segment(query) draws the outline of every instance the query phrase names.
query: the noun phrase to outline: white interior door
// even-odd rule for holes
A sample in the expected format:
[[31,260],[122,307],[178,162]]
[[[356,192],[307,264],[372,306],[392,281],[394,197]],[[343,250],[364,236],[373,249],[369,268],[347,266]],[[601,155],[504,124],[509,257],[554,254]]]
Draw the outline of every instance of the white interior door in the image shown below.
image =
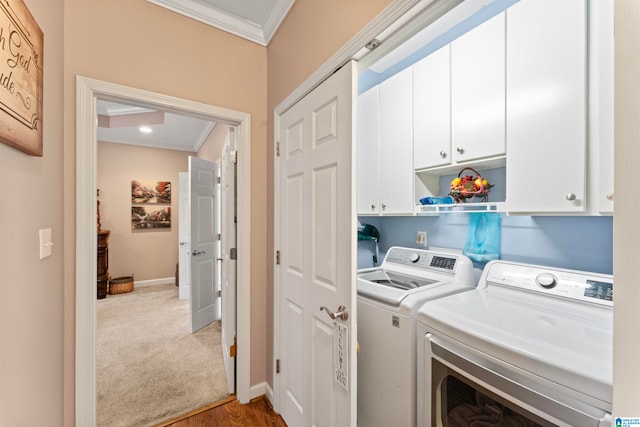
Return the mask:
[[187,172],[179,172],[179,222],[179,256],[178,260],[179,264],[179,299],[189,299],[189,285],[190,279],[189,275],[190,269],[189,262],[190,264],[190,232],[189,189],[189,176]]
[[236,258],[232,253],[236,247],[236,176],[236,134],[234,128],[230,128],[222,150],[221,165],[221,198],[222,202],[221,217],[222,230],[221,235],[221,273],[222,279],[221,296],[221,309],[222,313],[221,324],[221,334],[224,364],[227,378],[228,389],[230,394],[235,393],[235,356],[231,348],[235,349],[236,331]]
[[[356,64],[349,62],[279,118],[279,135],[280,149],[278,182],[279,208],[278,241],[280,247],[278,324],[279,328],[279,407],[285,422],[292,426],[356,426],[356,420],[356,281],[356,234],[354,157],[355,147],[352,126],[356,118]],[[346,320],[332,320],[322,306],[335,313],[344,305],[349,315]]]
[[219,258],[217,236],[219,232],[218,209],[219,199],[216,195],[217,165],[211,162],[189,156],[189,201],[191,217],[190,226],[190,240],[191,245],[190,264],[190,293],[191,333],[195,332],[214,321],[219,319],[219,304],[218,289],[216,289],[216,275],[217,265],[216,258]]

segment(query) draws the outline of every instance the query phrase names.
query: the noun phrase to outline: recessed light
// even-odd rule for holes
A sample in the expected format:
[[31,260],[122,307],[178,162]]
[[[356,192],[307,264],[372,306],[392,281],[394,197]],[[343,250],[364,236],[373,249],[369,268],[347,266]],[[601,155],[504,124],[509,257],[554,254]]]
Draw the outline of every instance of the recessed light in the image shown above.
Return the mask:
[[148,126],[140,126],[139,129],[142,133],[147,133],[147,134],[152,132],[152,128]]

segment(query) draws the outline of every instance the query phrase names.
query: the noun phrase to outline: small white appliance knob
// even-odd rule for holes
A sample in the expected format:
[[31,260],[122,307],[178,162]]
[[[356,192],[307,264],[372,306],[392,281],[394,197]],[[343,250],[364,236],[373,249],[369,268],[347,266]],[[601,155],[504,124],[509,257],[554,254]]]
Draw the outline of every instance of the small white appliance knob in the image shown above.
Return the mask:
[[536,283],[543,288],[548,289],[555,287],[557,283],[557,281],[556,277],[549,273],[541,273],[543,274],[539,274],[536,278]]

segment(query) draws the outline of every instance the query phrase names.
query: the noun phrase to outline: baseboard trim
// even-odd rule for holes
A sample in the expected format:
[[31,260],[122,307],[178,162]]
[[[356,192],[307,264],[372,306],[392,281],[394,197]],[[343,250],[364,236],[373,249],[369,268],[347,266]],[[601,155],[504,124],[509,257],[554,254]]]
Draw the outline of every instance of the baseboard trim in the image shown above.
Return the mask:
[[266,394],[266,382],[261,382],[261,383],[251,386],[250,391],[250,400]]
[[169,278],[150,279],[152,280],[135,281],[134,284],[135,287],[144,287],[162,285],[171,284],[175,284],[175,277],[167,277]]
[[269,384],[265,382],[265,395],[267,399],[273,408],[275,408],[274,403],[274,397],[273,390],[269,385]]

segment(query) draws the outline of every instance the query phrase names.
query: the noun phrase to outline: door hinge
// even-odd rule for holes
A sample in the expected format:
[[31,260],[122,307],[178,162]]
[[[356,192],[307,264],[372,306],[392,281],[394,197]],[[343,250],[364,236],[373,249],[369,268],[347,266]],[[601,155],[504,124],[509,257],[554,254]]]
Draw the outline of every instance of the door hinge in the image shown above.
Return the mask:
[[233,150],[229,152],[230,156],[230,160],[233,164],[237,164],[237,150]]
[[235,358],[236,356],[236,345],[234,341],[234,344],[230,346],[229,351],[229,353],[230,357]]
[[279,157],[280,155],[280,142],[278,142],[280,141],[276,142],[276,156]]
[[230,248],[230,250],[229,255],[231,260],[237,260],[237,249],[235,248]]
[[280,359],[277,359],[276,362],[276,374],[279,374],[280,372]]
[[276,252],[276,265],[280,265],[280,252],[278,249]]
[[221,177],[217,177],[217,183],[220,184],[221,182]]
[[221,290],[218,290],[217,292],[218,298],[221,298]]
[[217,236],[217,240],[221,240],[221,233],[218,233]]

